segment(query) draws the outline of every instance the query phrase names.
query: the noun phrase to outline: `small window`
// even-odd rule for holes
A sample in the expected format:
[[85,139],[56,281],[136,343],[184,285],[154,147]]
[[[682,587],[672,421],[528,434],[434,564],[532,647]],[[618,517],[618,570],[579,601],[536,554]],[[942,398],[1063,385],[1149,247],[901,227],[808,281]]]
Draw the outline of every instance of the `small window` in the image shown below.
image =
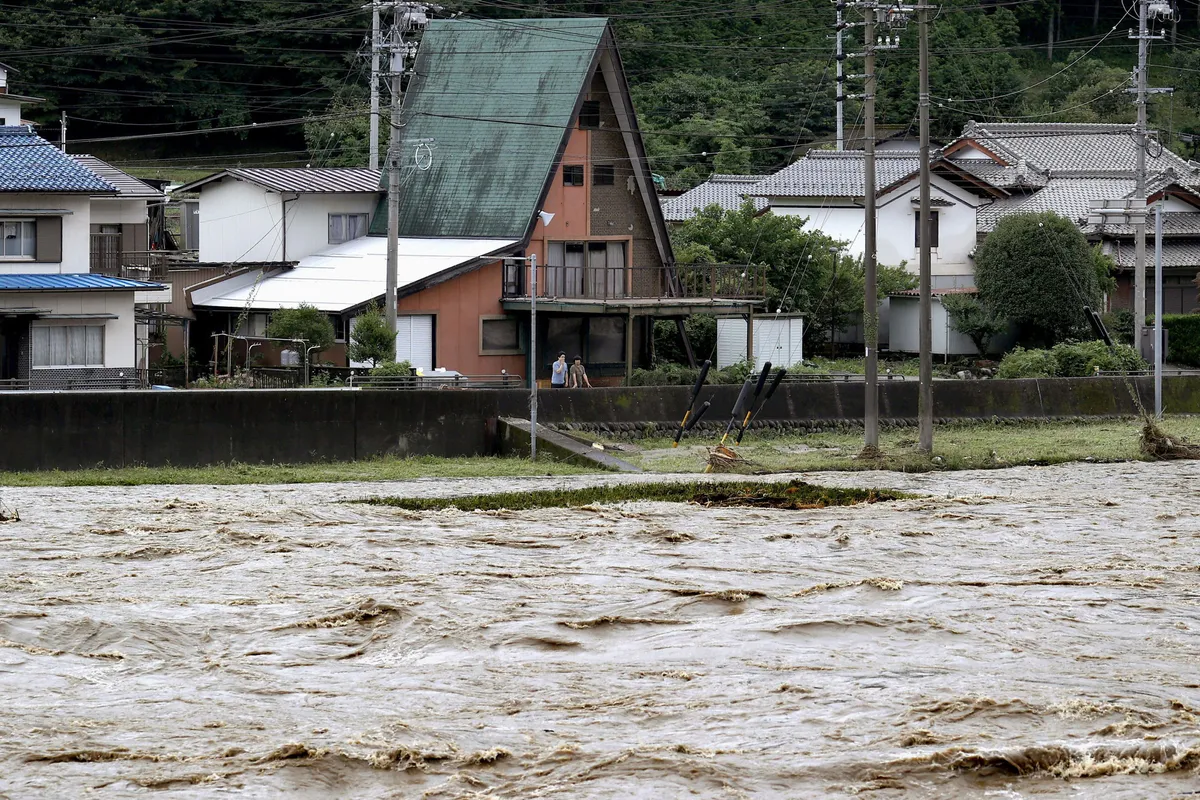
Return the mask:
[[521,351],[519,324],[516,318],[481,318],[481,352],[505,352],[509,353]]
[[346,341],[347,335],[345,320],[340,314],[329,314],[329,318],[334,330],[334,337],[335,341],[340,342]]
[[338,244],[365,236],[368,228],[368,214],[328,214],[328,244]]
[[563,184],[570,186],[580,186],[584,185],[584,167],[581,165],[563,165]]
[[[931,211],[931,241],[930,248],[936,248],[939,246],[939,211]],[[916,227],[915,234],[915,247],[921,247],[920,235],[921,231],[921,214],[919,210],[915,212],[915,223]]]
[[602,186],[610,186],[615,184],[615,171],[613,165],[597,164],[593,166],[593,185]]
[[589,100],[583,102],[579,116],[579,124],[580,128],[590,128],[594,129],[600,127],[600,101]]
[[35,326],[32,330],[33,367],[82,367],[87,366],[98,367],[104,365],[104,326]]
[[26,260],[34,258],[36,250],[36,223],[32,220],[2,220],[0,224],[0,259],[11,260]]

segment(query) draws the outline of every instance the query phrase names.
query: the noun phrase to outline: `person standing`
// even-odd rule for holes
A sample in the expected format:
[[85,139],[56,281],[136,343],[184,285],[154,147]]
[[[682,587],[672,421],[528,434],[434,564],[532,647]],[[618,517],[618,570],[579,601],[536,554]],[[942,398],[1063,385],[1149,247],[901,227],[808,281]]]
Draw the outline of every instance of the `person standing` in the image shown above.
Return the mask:
[[556,361],[552,364],[551,388],[566,388],[568,375],[568,367],[565,352],[560,352],[557,357]]
[[569,369],[569,387],[572,388],[592,388],[582,361],[581,356],[574,356],[573,362]]

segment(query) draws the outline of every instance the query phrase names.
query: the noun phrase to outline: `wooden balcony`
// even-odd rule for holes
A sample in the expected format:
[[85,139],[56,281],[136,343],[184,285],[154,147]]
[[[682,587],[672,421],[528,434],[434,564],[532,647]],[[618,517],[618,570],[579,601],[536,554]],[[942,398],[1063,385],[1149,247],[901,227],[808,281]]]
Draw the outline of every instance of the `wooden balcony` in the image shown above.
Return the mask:
[[156,282],[165,282],[168,277],[168,251],[123,251],[119,249],[120,234],[93,233],[91,237],[90,260],[90,273],[115,277]]
[[[767,267],[759,265],[699,264],[695,265],[678,265],[671,269],[659,267],[602,267],[538,265],[538,300],[588,301],[620,304],[635,301],[736,301],[740,304],[759,302],[767,297]],[[502,300],[529,300],[527,261],[505,263]]]

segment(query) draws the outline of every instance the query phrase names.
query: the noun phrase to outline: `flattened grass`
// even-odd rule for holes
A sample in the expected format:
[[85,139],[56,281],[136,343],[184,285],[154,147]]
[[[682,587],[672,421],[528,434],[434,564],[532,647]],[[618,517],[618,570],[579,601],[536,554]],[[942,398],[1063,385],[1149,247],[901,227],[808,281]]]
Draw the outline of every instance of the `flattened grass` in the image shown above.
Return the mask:
[[408,458],[389,457],[352,462],[329,462],[291,465],[238,463],[200,467],[152,467],[102,468],[24,472],[0,472],[0,486],[130,486],[154,484],[173,485],[198,485],[271,484],[409,480],[421,478],[510,477],[594,474],[594,469],[542,459],[534,464],[527,459],[487,457],[440,458],[432,456]]
[[765,507],[791,509],[820,508],[899,499],[905,495],[886,491],[823,487],[800,481],[782,482],[742,481],[738,482],[665,482],[604,485],[573,489],[483,494],[460,497],[433,498],[378,497],[347,501],[394,507],[412,511],[433,511],[451,509],[470,511],[526,510],[540,508],[567,508],[635,501],[691,503],[713,506]]

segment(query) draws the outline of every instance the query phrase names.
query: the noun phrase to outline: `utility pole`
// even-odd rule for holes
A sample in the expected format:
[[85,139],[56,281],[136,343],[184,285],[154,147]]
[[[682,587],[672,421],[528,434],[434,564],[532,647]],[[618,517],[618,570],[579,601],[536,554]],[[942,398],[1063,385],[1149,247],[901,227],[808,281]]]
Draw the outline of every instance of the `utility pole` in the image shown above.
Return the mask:
[[843,14],[846,4],[841,0],[836,3],[835,61],[836,65],[836,86],[835,90],[836,112],[836,148],[839,152],[844,149],[844,105],[846,100],[844,67],[845,55],[843,49],[843,32],[847,25],[844,21]]
[[61,152],[66,153],[67,147],[67,116],[65,111],[60,111],[60,148]]
[[864,136],[864,267],[865,278],[864,299],[865,378],[864,383],[864,455],[872,456],[878,452],[879,423],[878,404],[878,317],[875,131],[876,51],[899,48],[899,39],[876,37],[878,14],[878,3],[868,0],[857,5],[864,10]]
[[1155,214],[1155,315],[1154,334],[1155,338],[1154,351],[1154,384],[1155,418],[1161,421],[1163,412],[1163,395],[1162,388],[1164,353],[1163,342],[1163,293],[1162,289],[1163,279],[1163,223],[1164,201],[1160,200],[1156,205]]
[[1143,342],[1145,315],[1147,179],[1146,155],[1148,147],[1147,112],[1147,98],[1149,94],[1168,93],[1173,90],[1158,88],[1152,89],[1147,87],[1148,71],[1148,45],[1151,40],[1164,38],[1161,34],[1153,35],[1149,32],[1149,20],[1153,17],[1172,18],[1173,11],[1169,3],[1164,0],[1138,0],[1139,24],[1137,35],[1130,33],[1130,37],[1138,40],[1138,63],[1135,71],[1136,85],[1134,89],[1137,118],[1134,129],[1136,143],[1135,188],[1135,200],[1139,205],[1134,221],[1135,251],[1133,312],[1134,320],[1133,330],[1135,347],[1141,349]]
[[416,54],[417,44],[405,39],[405,35],[424,28],[427,23],[427,5],[413,2],[392,2],[393,22],[389,37],[390,64],[389,68],[391,103],[388,157],[388,210],[387,233],[386,317],[388,326],[394,339],[397,332],[397,286],[400,197],[400,145],[402,82],[408,57]]
[[932,216],[930,192],[930,157],[929,6],[921,5],[917,7],[919,21],[919,106],[920,174],[919,331],[919,450],[931,454],[933,447],[932,336],[931,305],[931,272]]
[[[536,301],[538,290],[536,253],[529,255],[530,289],[530,419],[531,434],[530,439],[531,461],[536,461],[537,455],[537,432],[538,390],[536,369],[537,365],[537,318]],[[626,333],[631,336],[631,331]]]
[[371,6],[372,12],[371,45],[371,67],[369,137],[369,168],[375,170],[379,168],[379,138],[380,104],[379,81],[381,44],[380,39],[380,13],[379,0],[372,0]]

